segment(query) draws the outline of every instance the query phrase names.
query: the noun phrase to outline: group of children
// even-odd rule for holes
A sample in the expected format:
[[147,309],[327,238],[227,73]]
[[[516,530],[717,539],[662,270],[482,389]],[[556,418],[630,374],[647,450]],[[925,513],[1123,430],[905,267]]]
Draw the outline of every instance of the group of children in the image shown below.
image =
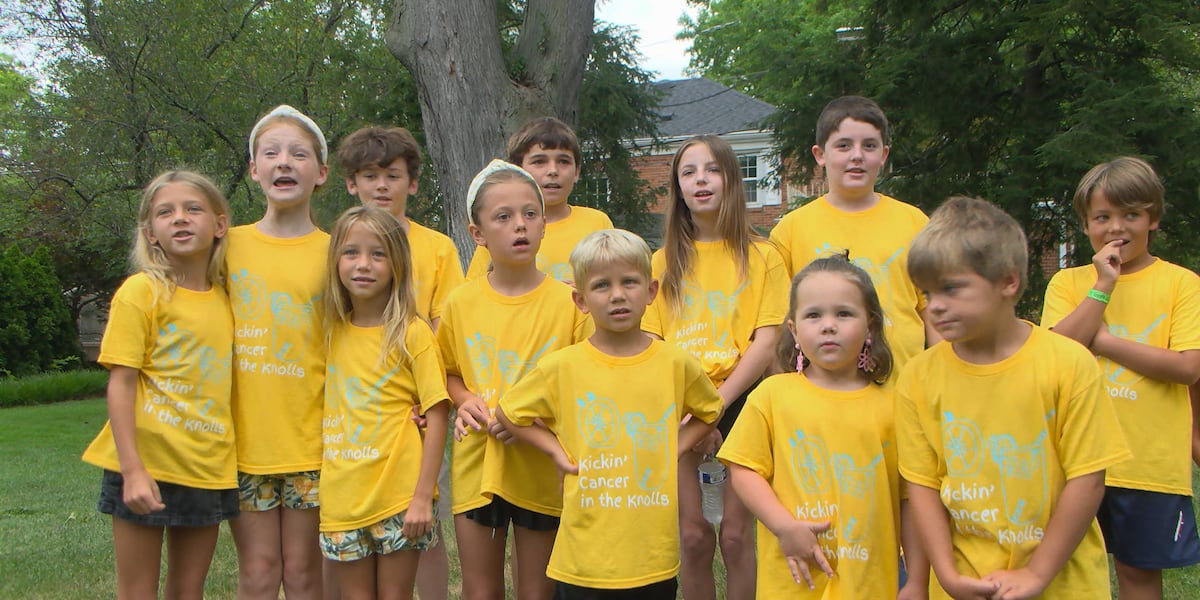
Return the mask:
[[[508,157],[485,166],[471,183],[464,207],[477,248],[465,279],[451,240],[406,218],[406,201],[419,185],[421,150],[403,128],[367,127],[344,138],[337,151],[348,192],[362,200],[325,234],[311,221],[311,194],[328,179],[328,147],[318,125],[290,106],[272,110],[250,132],[250,173],[267,198],[267,211],[258,223],[230,228],[228,203],[206,178],[182,170],[162,174],[143,192],[130,276],[114,297],[99,361],[110,369],[109,421],[83,457],[104,469],[99,510],[112,516],[120,598],[156,595],[162,539],[167,534],[167,596],[200,598],[221,520],[229,520],[238,552],[240,598],[302,598],[447,597],[446,563],[438,520],[453,515],[465,598],[504,598],[507,534],[513,532],[512,580],[519,599],[716,597],[712,566],[717,543],[726,566],[728,598],[1108,598],[1107,551],[1113,554],[1122,598],[1161,597],[1161,569],[1200,562],[1191,498],[1191,417],[1186,388],[1200,377],[1200,278],[1147,251],[1162,216],[1163,188],[1147,163],[1127,157],[1097,166],[1081,180],[1074,204],[1096,253],[1092,265],[1058,272],[1048,288],[1040,327],[1016,317],[1029,257],[1017,221],[984,200],[951,197],[930,217],[873,189],[890,150],[888,119],[870,99],[844,96],[824,108],[813,150],[830,192],[783,217],[767,241],[749,225],[736,153],[721,137],[699,136],[682,143],[671,164],[664,244],[657,252],[595,210],[567,204],[582,161],[574,132],[556,119],[535,119],[510,139]],[[713,453],[730,468],[723,518],[717,531],[702,518],[697,467]]]

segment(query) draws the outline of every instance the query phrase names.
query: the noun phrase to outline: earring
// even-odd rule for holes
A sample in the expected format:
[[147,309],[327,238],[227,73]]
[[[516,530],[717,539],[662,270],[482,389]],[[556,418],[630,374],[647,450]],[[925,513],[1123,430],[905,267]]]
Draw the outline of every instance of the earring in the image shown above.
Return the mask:
[[800,374],[808,364],[808,360],[804,355],[798,343],[794,343],[794,347],[797,351],[796,362],[796,372]]
[[873,372],[877,367],[877,363],[874,357],[871,353],[872,344],[872,340],[869,335],[865,340],[858,358],[858,368],[869,374]]

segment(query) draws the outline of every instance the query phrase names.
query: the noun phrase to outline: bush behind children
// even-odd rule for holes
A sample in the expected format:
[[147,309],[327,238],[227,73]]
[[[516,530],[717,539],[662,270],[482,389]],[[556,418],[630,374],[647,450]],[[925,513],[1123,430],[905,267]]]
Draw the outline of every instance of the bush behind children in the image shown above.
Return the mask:
[[[135,271],[116,294],[100,357],[110,373],[108,422],[83,457],[104,469],[99,509],[112,516],[120,596],[157,594],[162,537],[189,550],[168,556],[166,595],[201,595],[220,520],[231,519],[239,559],[239,597],[411,595],[422,563],[421,597],[445,597],[445,564],[421,559],[436,541],[437,496],[454,519],[466,598],[502,596],[507,531],[514,526],[516,591],[521,598],[646,597],[712,598],[713,528],[700,519],[694,464],[711,452],[730,466],[725,521],[719,529],[731,597],[1007,597],[1108,597],[1107,547],[1122,597],[1162,597],[1161,570],[1200,562],[1191,486],[1188,386],[1200,378],[1200,277],[1151,255],[1149,245],[1163,217],[1163,186],[1148,162],[1126,156],[1098,165],[1081,178],[1073,203],[1095,253],[1090,265],[1058,271],[1047,289],[1040,328],[1017,317],[1014,306],[1028,284],[1026,239],[1014,219],[984,200],[950,197],[930,217],[873,189],[889,153],[889,123],[877,105],[862,97],[830,101],[819,119],[813,154],[829,181],[829,194],[784,216],[766,243],[749,229],[735,153],[719,136],[685,140],[672,161],[664,248],[656,252],[598,212],[567,203],[580,172],[579,140],[555,118],[531,121],[509,140],[509,163],[495,160],[473,180],[465,207],[478,251],[465,284],[453,243],[404,214],[421,169],[420,148],[403,128],[366,127],[345,138],[338,150],[348,192],[364,203],[340,217],[332,239],[311,221],[311,194],[325,182],[329,149],[316,122],[287,105],[272,110],[250,131],[250,173],[267,200],[261,221],[230,229],[227,203],[206,178],[187,172],[166,172],[146,186],[131,258]],[[449,399],[457,409],[452,467],[442,460]],[[748,525],[758,518],[757,568]],[[775,355],[782,372],[762,379]],[[629,386],[646,392],[630,405]]]

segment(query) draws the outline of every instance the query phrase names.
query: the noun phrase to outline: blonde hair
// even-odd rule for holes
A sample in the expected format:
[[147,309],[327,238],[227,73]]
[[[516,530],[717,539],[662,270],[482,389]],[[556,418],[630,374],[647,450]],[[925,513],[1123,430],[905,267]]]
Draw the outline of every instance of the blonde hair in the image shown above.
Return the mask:
[[1074,193],[1073,207],[1086,226],[1093,192],[1101,189],[1109,203],[1118,208],[1145,210],[1152,221],[1159,221],[1164,213],[1164,186],[1151,165],[1140,158],[1125,156],[1095,166],[1086,173],[1080,181]]
[[389,213],[382,209],[365,206],[358,206],[345,211],[337,220],[331,233],[326,270],[325,307],[326,338],[328,343],[335,326],[349,322],[353,308],[349,292],[341,281],[338,268],[343,246],[352,226],[359,223],[380,239],[389,263],[392,279],[387,295],[388,300],[383,313],[384,332],[379,360],[382,364],[395,351],[399,360],[408,354],[404,343],[408,325],[418,317],[412,279],[412,263],[409,243],[400,223]]
[[667,304],[677,316],[683,309],[683,280],[694,268],[696,226],[683,197],[678,172],[683,154],[694,145],[703,144],[710,150],[721,172],[723,187],[717,215],[717,231],[729,252],[733,255],[742,279],[747,278],[749,273],[749,256],[753,243],[762,239],[750,226],[746,213],[746,198],[737,157],[729,143],[715,135],[702,135],[691,138],[683,143],[672,159],[663,249],[666,260],[666,270],[663,274],[661,285]]
[[597,269],[607,265],[618,263],[631,265],[644,277],[647,283],[652,279],[651,258],[651,251],[647,243],[640,237],[628,231],[619,229],[605,229],[590,233],[579,242],[572,251],[569,258],[577,290],[586,285],[587,277]]
[[[868,318],[868,337],[871,341],[870,354],[875,364],[873,369],[869,372],[859,366],[859,371],[867,380],[880,385],[885,384],[894,366],[893,355],[885,335],[883,310],[877,292],[869,275],[861,268],[853,264],[845,253],[815,259],[794,276],[791,282],[788,320],[794,320],[797,309],[799,284],[810,275],[819,272],[837,273],[856,286],[862,295],[863,305]],[[796,369],[796,363],[801,353],[796,340],[790,335],[779,335],[776,342],[776,359],[778,368],[785,373]]]
[[993,283],[1014,272],[1019,275],[1019,286],[1014,300],[1020,297],[1027,284],[1028,256],[1026,237],[1016,220],[998,207],[984,199],[956,196],[948,199],[932,214],[928,223],[916,236],[910,246],[907,265],[912,281],[922,289],[934,289],[943,276],[968,269]]
[[[182,277],[175,270],[160,244],[150,241],[153,203],[156,196],[165,187],[172,184],[183,184],[192,187],[206,200],[209,208],[217,217],[224,216],[229,220],[230,210],[228,201],[218,188],[205,176],[186,170],[171,170],[162,173],[150,182],[143,191],[139,207],[134,243],[129,256],[131,271],[144,273],[156,284],[154,288],[165,290],[169,298]],[[225,279],[225,256],[227,245],[227,235],[213,239],[205,277],[212,286],[223,287]]]

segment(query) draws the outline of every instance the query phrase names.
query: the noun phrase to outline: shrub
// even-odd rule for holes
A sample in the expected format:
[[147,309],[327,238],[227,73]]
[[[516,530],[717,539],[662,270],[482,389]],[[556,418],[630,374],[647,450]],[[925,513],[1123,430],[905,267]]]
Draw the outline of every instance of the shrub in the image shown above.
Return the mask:
[[53,372],[21,377],[0,379],[0,408],[52,403],[85,398],[104,397],[108,380],[108,371],[92,369],[61,372]]
[[30,255],[16,245],[10,245],[0,256],[0,299],[0,373],[17,376],[28,375],[53,369],[57,361],[80,356],[76,324],[72,319],[55,272],[50,254],[45,247],[39,247]]

